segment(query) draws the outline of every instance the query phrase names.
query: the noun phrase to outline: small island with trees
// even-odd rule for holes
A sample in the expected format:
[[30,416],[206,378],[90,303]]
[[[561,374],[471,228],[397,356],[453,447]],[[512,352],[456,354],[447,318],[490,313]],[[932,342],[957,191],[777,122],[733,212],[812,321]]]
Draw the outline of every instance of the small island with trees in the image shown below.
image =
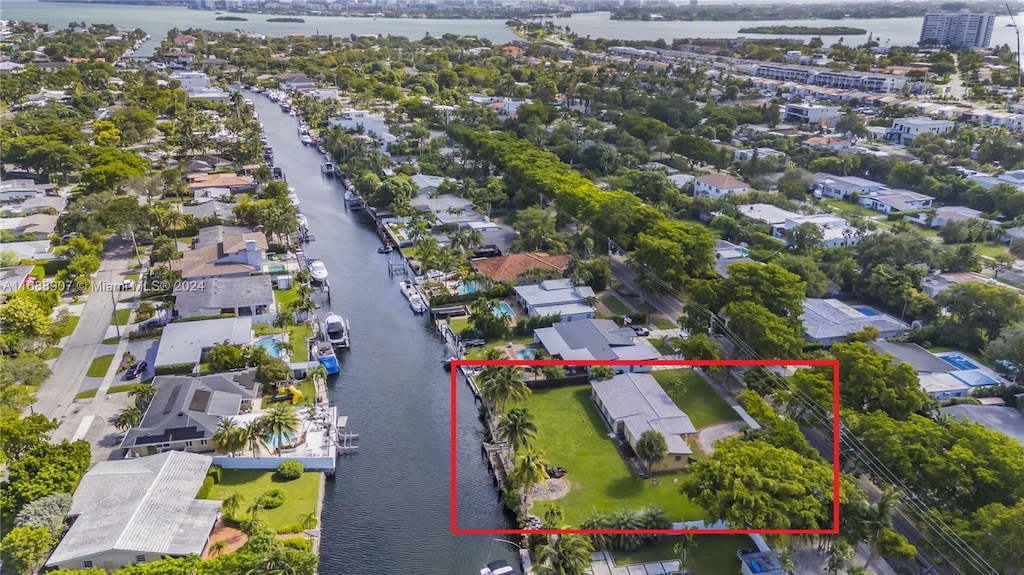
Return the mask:
[[863,35],[867,34],[867,30],[860,28],[844,26],[789,26],[781,25],[779,26],[767,26],[747,27],[739,29],[738,33],[755,34],[787,34],[800,35],[849,36]]
[[222,21],[248,21],[248,18],[237,16],[218,16],[215,20]]
[[290,23],[305,23],[305,20],[303,18],[287,17],[276,17],[267,19],[267,22]]

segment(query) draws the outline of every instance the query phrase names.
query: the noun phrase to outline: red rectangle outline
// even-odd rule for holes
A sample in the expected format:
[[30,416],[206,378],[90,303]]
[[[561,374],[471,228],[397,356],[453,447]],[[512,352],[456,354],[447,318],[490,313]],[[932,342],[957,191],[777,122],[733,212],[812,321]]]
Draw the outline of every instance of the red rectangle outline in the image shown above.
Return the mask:
[[[840,486],[839,439],[840,428],[839,413],[839,360],[621,360],[478,360],[452,359],[451,364],[451,481],[450,532],[454,535],[564,535],[569,534],[592,535],[642,534],[659,535],[684,535],[689,534],[712,535],[839,535]],[[517,529],[460,529],[457,525],[457,465],[456,461],[457,407],[457,375],[461,366],[499,366],[503,365],[526,366],[632,366],[636,365],[698,367],[732,366],[765,367],[831,367],[833,371],[833,511],[834,523],[831,529],[767,529],[763,530],[735,529],[601,530],[569,529],[556,530],[546,529],[531,530]]]

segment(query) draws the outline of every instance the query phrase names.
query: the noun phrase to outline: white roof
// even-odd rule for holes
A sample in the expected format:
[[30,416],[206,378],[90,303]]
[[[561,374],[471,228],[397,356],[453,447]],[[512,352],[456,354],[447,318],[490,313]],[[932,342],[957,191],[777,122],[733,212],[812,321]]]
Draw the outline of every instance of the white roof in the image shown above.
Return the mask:
[[172,323],[164,327],[154,363],[154,367],[198,362],[203,348],[210,348],[226,340],[238,345],[248,344],[251,340],[252,322],[251,317],[239,317]]
[[46,563],[52,565],[86,559],[111,552],[182,556],[202,553],[220,508],[220,501],[194,499],[213,460],[210,456],[178,451],[170,451],[143,458],[100,462],[84,476],[74,495],[70,515],[78,517]]
[[771,204],[759,203],[755,204],[746,204],[738,206],[737,208],[741,215],[771,224],[783,224],[788,220],[799,216],[799,214],[777,207]]
[[652,429],[660,432],[665,437],[669,454],[688,454],[692,452],[689,446],[679,435],[696,433],[696,429],[689,417],[674,403],[652,375],[640,373],[624,373],[607,380],[591,382],[593,390],[600,400],[611,419],[615,421],[622,421],[634,438],[639,438],[643,432]]
[[870,326],[874,327],[884,334],[888,332],[908,330],[908,325],[884,313],[869,316],[836,299],[823,299],[809,298],[804,301],[804,311],[801,318],[807,336],[814,340],[844,337]]
[[930,394],[956,392],[970,390],[969,386],[949,373],[923,373],[918,375],[919,383],[923,391]]

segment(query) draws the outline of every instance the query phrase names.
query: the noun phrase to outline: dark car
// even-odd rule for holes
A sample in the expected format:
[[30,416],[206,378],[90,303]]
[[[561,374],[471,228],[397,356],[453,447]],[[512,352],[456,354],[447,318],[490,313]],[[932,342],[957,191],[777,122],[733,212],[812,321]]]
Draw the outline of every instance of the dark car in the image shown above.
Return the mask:
[[155,316],[142,322],[138,325],[138,329],[141,331],[162,327],[166,324],[163,318],[159,316]]
[[130,380],[135,379],[143,375],[148,367],[148,363],[144,360],[139,360],[132,364],[132,365],[128,370],[125,376],[126,380]]

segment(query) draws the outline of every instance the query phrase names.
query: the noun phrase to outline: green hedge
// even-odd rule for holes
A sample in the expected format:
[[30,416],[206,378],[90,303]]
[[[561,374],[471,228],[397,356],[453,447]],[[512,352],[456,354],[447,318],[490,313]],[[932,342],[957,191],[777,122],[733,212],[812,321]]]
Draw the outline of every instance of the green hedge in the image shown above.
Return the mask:
[[537,329],[549,327],[561,321],[561,316],[556,314],[547,316],[533,316],[517,322],[512,330],[513,335],[517,337],[523,337],[532,334]]
[[310,551],[312,548],[312,544],[311,540],[306,538],[297,537],[295,538],[290,538],[283,541],[283,546],[299,550]]
[[204,480],[202,485],[196,497],[198,499],[207,499],[209,496],[214,486],[214,478],[208,475]]
[[195,316],[186,318],[182,318],[174,319],[175,323],[201,321],[213,319],[234,318],[236,314],[228,313],[224,313],[220,314],[215,314]]
[[174,364],[157,367],[155,370],[155,375],[187,375],[192,373],[195,367],[195,364],[191,363],[185,364]]
[[222,479],[222,468],[218,465],[213,465],[209,470],[207,475],[214,480],[214,484],[219,484]]
[[41,264],[45,272],[46,276],[53,276],[58,272],[67,268],[70,262],[70,259],[52,259]]
[[156,338],[162,336],[163,327],[154,328],[134,331],[129,333],[128,337],[129,341],[133,341]]

